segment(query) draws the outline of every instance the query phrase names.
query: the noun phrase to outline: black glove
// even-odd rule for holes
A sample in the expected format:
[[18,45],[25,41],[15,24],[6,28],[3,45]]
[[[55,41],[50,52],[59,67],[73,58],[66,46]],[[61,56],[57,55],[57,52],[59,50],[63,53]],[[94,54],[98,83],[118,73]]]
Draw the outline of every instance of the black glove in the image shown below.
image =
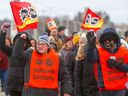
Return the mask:
[[119,68],[122,63],[116,61],[112,59],[108,59],[107,62],[109,68]]
[[87,38],[88,44],[92,46],[93,47],[97,46],[96,45],[96,38],[93,31],[89,31],[91,32],[88,32],[86,36]]

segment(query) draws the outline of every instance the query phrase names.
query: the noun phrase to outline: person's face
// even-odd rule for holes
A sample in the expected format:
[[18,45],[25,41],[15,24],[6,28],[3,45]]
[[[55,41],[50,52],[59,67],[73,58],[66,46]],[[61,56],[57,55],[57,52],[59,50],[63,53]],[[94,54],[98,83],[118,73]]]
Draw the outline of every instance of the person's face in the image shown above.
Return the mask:
[[72,41],[69,41],[67,42],[67,46],[70,50],[73,46],[73,42]]
[[12,44],[10,42],[7,38],[6,40],[6,45],[9,46]]
[[64,30],[61,31],[57,34],[63,36],[65,32]]
[[50,35],[54,37],[56,37],[58,34],[57,29],[53,29],[52,31],[51,29]]
[[116,47],[115,46],[114,40],[106,40],[104,43],[105,47],[109,49],[114,48],[112,47]]
[[31,46],[35,48],[36,44],[35,40],[30,40]]
[[37,50],[40,54],[44,54],[47,53],[48,49],[49,48],[47,44],[43,42],[37,42],[36,48]]

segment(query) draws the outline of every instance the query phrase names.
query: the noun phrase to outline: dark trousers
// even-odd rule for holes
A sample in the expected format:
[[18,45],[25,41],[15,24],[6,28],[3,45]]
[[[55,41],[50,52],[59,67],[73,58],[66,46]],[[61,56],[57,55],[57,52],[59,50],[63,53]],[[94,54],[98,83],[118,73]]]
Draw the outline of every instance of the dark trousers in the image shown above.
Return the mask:
[[128,96],[128,90],[126,90],[125,95],[126,96]]
[[105,90],[100,92],[100,96],[125,96],[125,90],[121,90],[111,91],[107,91]]
[[10,91],[9,94],[11,96],[21,96],[22,94],[22,92],[12,91]]
[[2,91],[5,91],[6,94],[8,94],[7,90],[7,86],[6,82],[7,78],[7,70],[0,70],[0,75],[1,83]]

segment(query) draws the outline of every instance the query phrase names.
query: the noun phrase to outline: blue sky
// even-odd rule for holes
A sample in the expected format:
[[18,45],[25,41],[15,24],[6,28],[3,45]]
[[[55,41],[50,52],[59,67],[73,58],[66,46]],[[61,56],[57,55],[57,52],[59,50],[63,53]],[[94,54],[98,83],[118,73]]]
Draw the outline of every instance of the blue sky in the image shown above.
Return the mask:
[[[128,6],[128,0],[25,0],[23,1],[28,1],[34,4],[35,4],[35,5],[37,9],[37,14],[40,15],[44,14],[45,15],[55,16],[68,15],[72,18],[78,11],[84,11],[85,6],[86,7],[90,7],[93,11],[105,11],[111,16],[111,20],[116,23],[124,23],[128,24],[128,10],[127,12]],[[12,18],[12,15],[9,3],[12,0],[0,0],[0,19],[7,18]],[[20,0],[22,1],[24,0]]]

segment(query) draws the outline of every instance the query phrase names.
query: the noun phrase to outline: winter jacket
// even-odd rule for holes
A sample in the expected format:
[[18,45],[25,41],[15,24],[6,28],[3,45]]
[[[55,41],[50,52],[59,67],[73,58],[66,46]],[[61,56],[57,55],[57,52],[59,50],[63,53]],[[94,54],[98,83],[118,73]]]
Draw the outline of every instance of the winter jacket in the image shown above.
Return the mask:
[[[10,47],[9,47],[5,45],[6,33],[1,32],[0,37],[0,48],[9,58],[9,66],[8,70],[7,85],[8,91],[22,91],[23,83],[23,79],[24,75],[23,77],[24,72],[24,68],[23,67],[24,61],[18,62],[13,59],[15,58],[12,58],[13,46],[15,46],[15,43],[22,33],[18,33],[14,38],[13,41],[14,45]],[[28,42],[27,45],[29,46]]]
[[[121,46],[120,39],[116,32],[110,31],[112,32],[108,32],[104,31],[101,35],[99,39],[99,41],[101,48],[102,48],[109,52],[110,54],[111,55],[112,55],[117,52],[118,52],[118,50],[120,47]],[[92,48],[90,45],[87,50],[87,62],[92,63],[96,63],[97,61],[98,65],[97,67],[98,71],[98,81],[97,79],[98,87],[101,88],[105,88],[104,83],[103,75],[101,67],[101,63],[99,59],[100,58],[102,58],[102,56],[99,56],[99,53],[97,49],[96,48]],[[104,46],[104,43],[105,39],[109,38],[113,38],[114,37],[115,38],[116,48],[112,51],[111,51]],[[128,72],[128,65],[126,64],[121,64],[120,68],[116,69],[122,72]]]
[[57,47],[58,51],[57,49],[58,53],[61,48],[62,48],[63,44],[62,40],[60,38],[56,38],[55,41],[56,45],[57,43]]
[[69,53],[71,52],[71,50],[63,49],[61,49],[59,53],[62,55],[62,59],[63,58],[65,62],[67,62]]
[[75,84],[74,75],[74,71],[76,63],[76,58],[75,60],[76,56],[78,47],[76,45],[69,54],[67,58],[68,58],[66,62],[65,63],[68,70],[69,74],[71,77],[72,82],[73,94],[72,92],[73,96],[74,96],[74,88]]
[[[13,56],[17,62],[21,62],[24,58],[25,61],[24,70],[25,68],[24,73],[24,82],[25,84],[29,82],[30,72],[30,63],[32,55],[33,50],[30,50],[32,49],[26,51],[24,54],[23,49],[21,46],[23,46],[25,40],[21,39],[19,39],[19,40],[15,47],[14,48]],[[72,89],[71,86],[71,81],[67,71],[63,63],[63,61],[60,56],[59,67],[59,71],[58,69],[59,76],[58,81],[62,82],[61,83],[62,89],[63,87],[63,92],[66,93],[70,94]],[[22,95],[23,96],[58,96],[58,89],[43,89],[35,88],[28,86],[25,85],[24,88]]]
[[61,36],[62,35],[58,35],[58,36],[62,41],[64,44],[66,42],[67,38],[65,35]]
[[62,40],[58,37],[54,38],[56,37],[50,36],[49,35],[49,40],[50,42],[54,42],[57,46],[57,52],[59,52],[63,45],[63,44]]
[[8,58],[0,49],[0,70],[7,70],[8,68]]
[[75,96],[98,96],[98,89],[96,80],[94,74],[94,63],[88,63],[86,57],[86,50],[85,52],[86,48],[84,47],[88,45],[80,45],[78,49],[78,51],[76,57],[76,64],[74,73],[75,81],[75,92],[74,90]]

